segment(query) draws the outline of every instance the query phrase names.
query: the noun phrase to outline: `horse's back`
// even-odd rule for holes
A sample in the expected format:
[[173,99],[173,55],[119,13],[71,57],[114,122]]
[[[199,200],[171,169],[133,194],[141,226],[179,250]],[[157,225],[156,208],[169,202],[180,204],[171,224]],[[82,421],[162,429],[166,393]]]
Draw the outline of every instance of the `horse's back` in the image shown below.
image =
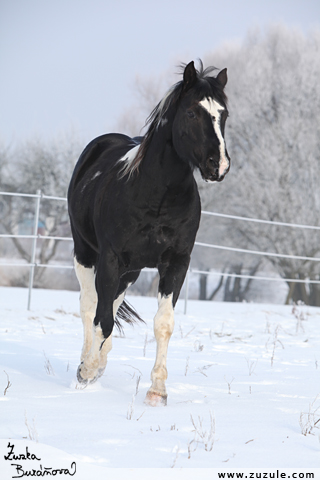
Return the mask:
[[107,170],[113,168],[117,161],[129,150],[139,143],[138,137],[133,139],[126,135],[115,133],[99,136],[90,142],[85,148],[80,156],[73,173],[70,184],[68,194],[68,199],[72,195],[78,184],[84,181],[85,177],[89,172],[94,175],[95,168],[106,171]]
[[98,243],[93,222],[96,200],[96,196],[102,190],[99,187],[101,179],[105,186],[114,179],[114,174],[118,171],[114,167],[122,156],[126,154],[128,150],[139,144],[139,141],[122,134],[106,134],[96,138],[89,143],[81,154],[73,172],[68,191],[68,205],[70,220],[75,247],[75,254],[80,258],[89,256],[91,260],[82,260],[83,265],[94,263],[92,259],[96,257],[96,252],[98,252]]

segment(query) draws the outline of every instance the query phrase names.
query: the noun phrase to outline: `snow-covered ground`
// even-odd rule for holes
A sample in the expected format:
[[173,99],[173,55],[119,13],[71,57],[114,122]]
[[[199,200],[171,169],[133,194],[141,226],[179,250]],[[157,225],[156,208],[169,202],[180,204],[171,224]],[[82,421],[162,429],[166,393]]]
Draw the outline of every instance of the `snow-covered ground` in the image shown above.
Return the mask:
[[0,443],[2,468],[8,476],[13,467],[2,459],[8,454],[8,441],[15,445],[15,453],[26,453],[26,447],[42,456],[42,466],[67,465],[70,469],[72,460],[89,469],[93,479],[95,469],[120,467],[133,468],[238,468],[242,467],[297,468],[315,468],[320,466],[320,384],[320,309],[300,306],[294,312],[291,306],[189,301],[187,315],[183,314],[183,301],[176,306],[175,330],[170,342],[168,357],[168,407],[154,408],[144,405],[144,397],[150,385],[150,374],[155,358],[155,346],[152,320],[157,307],[156,298],[127,297],[146,321],[146,325],[125,326],[125,336],[115,333],[106,372],[97,383],[83,389],[76,383],[76,374],[82,343],[82,325],[78,313],[78,292],[33,290],[32,311],[26,311],[27,289],[0,287],[1,354],[0,359]]

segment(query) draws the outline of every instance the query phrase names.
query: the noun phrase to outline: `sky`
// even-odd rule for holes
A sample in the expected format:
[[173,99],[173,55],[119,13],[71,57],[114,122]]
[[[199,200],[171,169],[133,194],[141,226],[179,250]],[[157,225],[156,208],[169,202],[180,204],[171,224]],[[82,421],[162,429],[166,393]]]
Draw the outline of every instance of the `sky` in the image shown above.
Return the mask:
[[0,143],[10,146],[25,140],[34,138],[51,139],[68,132],[73,132],[86,142],[101,134],[113,131],[121,114],[133,103],[135,77],[154,77],[168,70],[176,71],[176,64],[200,58],[227,42],[241,41],[249,29],[259,27],[262,31],[271,24],[280,23],[306,32],[320,26],[320,0],[158,0],[0,0]]

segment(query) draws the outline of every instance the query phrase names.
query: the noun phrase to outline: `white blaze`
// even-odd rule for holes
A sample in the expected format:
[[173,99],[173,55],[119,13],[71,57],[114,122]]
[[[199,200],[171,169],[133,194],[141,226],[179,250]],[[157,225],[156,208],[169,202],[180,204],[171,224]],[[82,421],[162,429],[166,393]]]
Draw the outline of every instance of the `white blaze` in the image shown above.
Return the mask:
[[217,137],[219,141],[220,159],[219,166],[219,175],[222,176],[229,167],[229,162],[226,153],[225,142],[220,128],[221,114],[225,108],[216,101],[211,98],[205,98],[198,103],[209,113],[212,118],[213,127]]

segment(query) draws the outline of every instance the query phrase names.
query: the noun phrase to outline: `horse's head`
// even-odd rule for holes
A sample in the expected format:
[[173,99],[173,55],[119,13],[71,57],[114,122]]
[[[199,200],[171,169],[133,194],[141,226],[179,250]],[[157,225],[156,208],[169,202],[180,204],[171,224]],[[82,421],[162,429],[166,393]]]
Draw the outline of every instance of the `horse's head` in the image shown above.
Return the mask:
[[202,176],[206,181],[222,181],[230,168],[230,158],[227,151],[224,136],[225,125],[228,114],[226,103],[226,97],[223,90],[227,82],[227,69],[221,70],[217,77],[205,76],[210,69],[198,73],[194,66],[194,62],[190,62],[184,69],[182,88],[172,128],[172,138],[174,147],[179,156],[190,163],[194,167],[199,168]]

